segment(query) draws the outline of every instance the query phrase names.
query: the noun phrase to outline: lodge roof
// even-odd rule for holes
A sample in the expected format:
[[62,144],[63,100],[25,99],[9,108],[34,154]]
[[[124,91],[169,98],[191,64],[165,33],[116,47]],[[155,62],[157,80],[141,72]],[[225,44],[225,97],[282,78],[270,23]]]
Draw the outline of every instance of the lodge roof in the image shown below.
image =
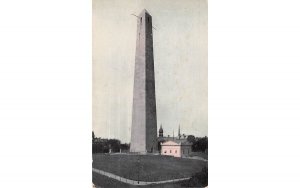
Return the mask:
[[190,145],[188,146],[193,145],[191,143],[185,140],[170,140],[165,142],[164,142],[160,145],[164,146],[169,145],[179,145],[177,146],[182,145]]

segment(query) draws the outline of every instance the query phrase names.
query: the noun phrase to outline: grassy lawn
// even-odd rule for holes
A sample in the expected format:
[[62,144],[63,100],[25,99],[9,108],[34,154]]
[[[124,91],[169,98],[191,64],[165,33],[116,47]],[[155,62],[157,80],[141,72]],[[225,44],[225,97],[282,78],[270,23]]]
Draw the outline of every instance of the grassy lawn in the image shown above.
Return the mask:
[[203,158],[207,160],[208,158],[208,154],[203,152],[192,152],[192,154],[191,152],[189,156],[191,157],[196,156]]
[[[93,168],[100,169],[120,176],[128,179],[144,181],[156,181],[188,177],[192,176],[195,173],[201,171],[202,167],[207,166],[207,162],[196,160],[177,158],[167,156],[141,155],[119,155],[97,154],[93,154]],[[137,161],[140,160],[140,163]]]
[[127,188],[135,188],[139,187],[148,188],[181,188],[182,186],[178,183],[170,184],[172,183],[156,185],[140,186],[136,186],[123,183],[118,181],[99,174],[93,172],[93,182],[98,188],[98,186],[104,188],[120,188],[118,187]]
[[118,181],[107,177],[96,173],[94,171],[92,175],[92,180],[94,184],[94,185],[105,188],[116,187],[116,188],[119,187],[127,188],[134,187],[124,183]]

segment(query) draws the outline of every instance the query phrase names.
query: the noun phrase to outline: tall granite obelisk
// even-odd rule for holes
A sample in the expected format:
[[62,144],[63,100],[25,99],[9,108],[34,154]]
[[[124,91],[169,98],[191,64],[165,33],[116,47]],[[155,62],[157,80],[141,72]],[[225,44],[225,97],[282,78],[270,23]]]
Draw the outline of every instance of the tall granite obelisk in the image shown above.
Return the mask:
[[152,21],[151,15],[144,9],[137,18],[137,35],[136,44],[135,67],[134,80],[133,103],[132,118],[131,135],[131,139],[130,152],[147,153],[153,152],[157,151],[157,123],[156,110],[155,87],[154,67],[153,46]]

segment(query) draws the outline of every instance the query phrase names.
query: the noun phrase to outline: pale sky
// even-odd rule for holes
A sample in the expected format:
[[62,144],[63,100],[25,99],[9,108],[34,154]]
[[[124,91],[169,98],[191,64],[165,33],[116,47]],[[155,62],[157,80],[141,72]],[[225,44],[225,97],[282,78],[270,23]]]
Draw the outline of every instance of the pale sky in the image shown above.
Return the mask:
[[207,0],[153,0],[149,1],[127,0],[93,0],[93,129],[97,137],[119,139],[123,142],[129,142],[131,129],[133,88],[135,57],[137,19],[130,14],[138,15],[144,8],[151,14],[153,25],[157,30],[153,30],[153,36],[157,115],[157,129],[162,124],[164,131],[164,135],[173,135],[173,129],[176,136],[180,124],[181,132],[187,135],[204,136],[208,135],[207,99]]

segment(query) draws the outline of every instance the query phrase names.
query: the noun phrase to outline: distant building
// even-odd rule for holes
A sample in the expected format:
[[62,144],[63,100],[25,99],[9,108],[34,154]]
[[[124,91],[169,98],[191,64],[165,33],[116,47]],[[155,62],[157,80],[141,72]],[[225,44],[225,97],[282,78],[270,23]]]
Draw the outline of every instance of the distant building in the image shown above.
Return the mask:
[[184,141],[182,142],[178,140],[173,140],[175,141],[167,141],[161,144],[161,155],[165,155],[177,157],[183,157],[188,156],[191,151],[191,148],[192,144],[187,141]]

